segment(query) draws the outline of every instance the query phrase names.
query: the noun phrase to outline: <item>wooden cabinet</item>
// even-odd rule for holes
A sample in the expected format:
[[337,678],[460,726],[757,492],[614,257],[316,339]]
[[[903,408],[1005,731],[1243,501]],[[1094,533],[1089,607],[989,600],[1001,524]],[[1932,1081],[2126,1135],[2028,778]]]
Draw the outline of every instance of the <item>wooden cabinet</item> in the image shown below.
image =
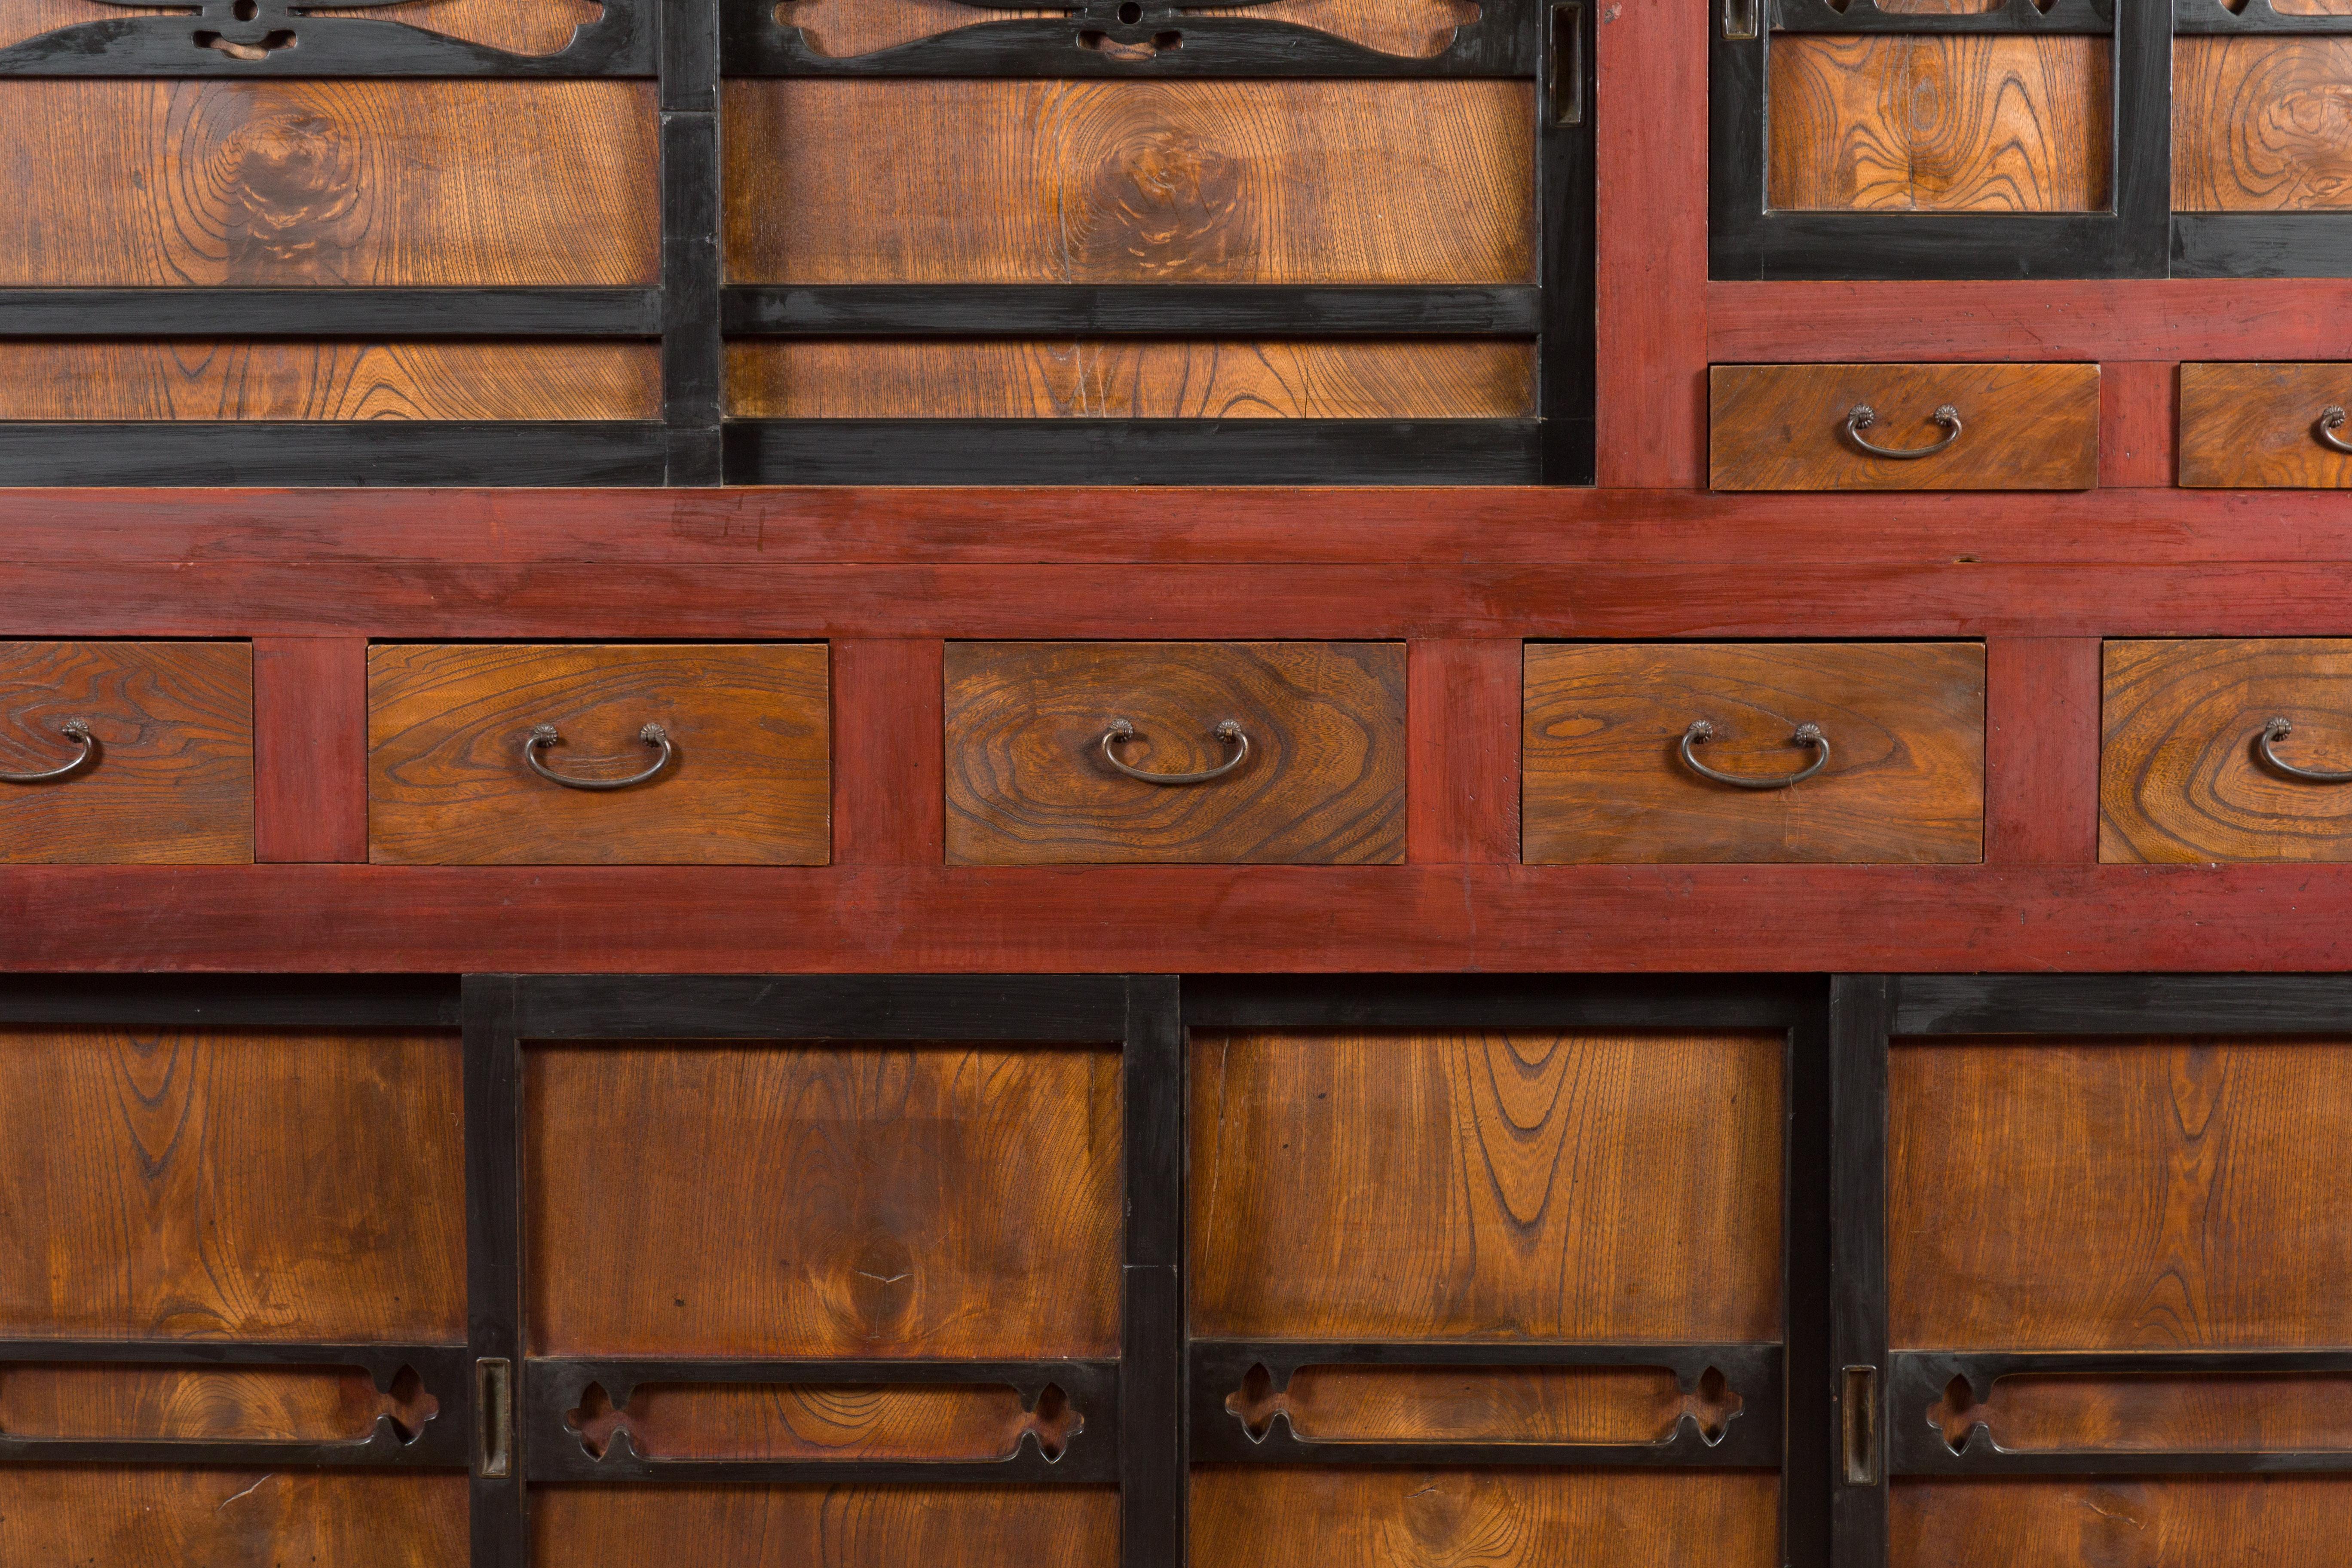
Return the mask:
[[2096,365],[1844,365],[1714,366],[1710,437],[1712,486],[1718,490],[1843,489],[2057,489],[2087,488],[2098,482],[2099,373]]

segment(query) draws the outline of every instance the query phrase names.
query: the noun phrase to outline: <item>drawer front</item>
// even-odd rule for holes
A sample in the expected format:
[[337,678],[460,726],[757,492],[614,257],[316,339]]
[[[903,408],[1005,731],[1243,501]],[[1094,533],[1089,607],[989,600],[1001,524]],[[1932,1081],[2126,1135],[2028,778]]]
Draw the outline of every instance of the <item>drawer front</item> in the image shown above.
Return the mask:
[[[376,647],[369,654],[369,827],[372,861],[391,864],[824,864],[830,858],[828,658],[824,645],[432,645]],[[555,740],[525,749],[539,726],[554,726]]]
[[[0,863],[234,863],[252,860],[254,839],[251,652],[242,643],[0,642]],[[86,725],[87,744],[67,728]]]
[[[1525,859],[1530,863],[1790,862],[1969,863],[1982,858],[1984,653],[1978,644],[1791,644],[1786,645],[1530,645],[1526,653],[1523,807]],[[1796,740],[1806,725],[1817,727],[1825,748]],[[1705,776],[1701,768],[1752,782],[1749,787]],[[1692,734],[1702,721],[1712,735]]]
[[1396,864],[1404,858],[1406,651],[1402,644],[1212,644],[965,643],[948,646],[945,691],[947,853],[950,863],[986,865],[1152,863]]
[[[1711,369],[1711,484],[1717,490],[2074,489],[2097,484],[2100,374],[2097,365],[2067,363],[1910,365],[1908,364],[1720,365]],[[1946,408],[1955,418],[1939,424],[1934,416]],[[1900,455],[1887,456],[1866,450],[1864,443]]]
[[2179,484],[2185,487],[2352,488],[2352,425],[2345,416],[2352,402],[2352,363],[2187,363],[2179,366]]

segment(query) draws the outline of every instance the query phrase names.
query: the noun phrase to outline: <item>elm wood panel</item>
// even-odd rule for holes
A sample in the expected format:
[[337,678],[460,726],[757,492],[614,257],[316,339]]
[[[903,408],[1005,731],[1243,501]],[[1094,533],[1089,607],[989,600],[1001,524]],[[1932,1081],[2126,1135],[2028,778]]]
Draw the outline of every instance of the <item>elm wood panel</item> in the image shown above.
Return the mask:
[[1708,1563],[1727,1568],[1769,1568],[1779,1563],[1779,1478],[1763,1472],[1685,1469],[1422,1469],[1253,1465],[1196,1468],[1191,1477],[1191,1562],[1202,1568],[1449,1568],[1466,1563],[1511,1563],[1516,1568],[1633,1568],[1664,1563]]
[[[1402,644],[1279,644],[1069,643],[950,643],[945,657],[947,859],[952,865],[1189,863],[1396,864],[1405,856],[1407,658]],[[1136,733],[1117,749],[1127,764],[1151,773],[1202,771],[1223,765],[1237,753],[1213,735],[1222,721],[1238,722],[1250,752],[1230,776],[1187,787],[1150,784],[1120,775],[1102,760],[1101,741],[1111,722],[1123,718]]]
[[531,1562],[538,1568],[573,1568],[585,1542],[619,1561],[727,1563],[730,1568],[898,1568],[916,1563],[943,1568],[1115,1568],[1120,1559],[1120,1503],[1116,1489],[1065,1486],[954,1486],[536,1485],[531,1488]]
[[[1062,10],[982,9],[953,0],[904,0],[887,7],[841,0],[785,0],[772,9],[779,25],[800,28],[811,51],[833,58],[853,58],[995,20],[1066,16]],[[1478,21],[1481,7],[1472,0],[1264,0],[1237,14],[1249,19],[1286,22],[1316,28],[1380,52],[1409,58],[1430,58],[1450,48],[1457,28]],[[1186,8],[1179,16],[1220,15],[1218,10]]]
[[2271,717],[2286,717],[2295,728],[2273,749],[2291,765],[2341,770],[2352,753],[2352,639],[2253,639],[2111,641],[2105,645],[2099,858],[2105,862],[2326,861],[2352,859],[2352,794],[2341,786],[2290,778],[2259,762],[2255,748]]
[[2352,1342],[2352,1307],[2339,1285],[2352,1260],[2352,1224],[2341,1201],[2340,1172],[2352,1155],[2352,1047],[2340,1041],[2185,1038],[2156,1041],[1972,1041],[1898,1046],[1889,1068],[1887,1267],[1890,1342],[1899,1348],[2131,1350],[2332,1346]]
[[450,1036],[278,1030],[128,1033],[23,1027],[0,1028],[0,1100],[16,1108],[16,1132],[0,1157],[0,1230],[28,1244],[0,1250],[0,1336],[446,1342],[465,1338],[465,1237],[459,1041]]
[[2101,365],[2100,487],[2157,488],[2173,485],[2176,472],[2177,367],[2169,363],[2111,362]]
[[45,772],[71,761],[81,748],[63,726],[84,719],[99,749],[96,761],[67,778],[37,784],[0,784],[0,864],[36,862],[82,864],[248,862],[254,855],[253,660],[248,644],[93,642],[0,642],[0,771]]
[[623,1430],[638,1456],[668,1459],[897,1459],[986,1461],[1010,1458],[1031,1434],[1047,1457],[1058,1458],[1086,1423],[1050,1385],[1034,1410],[1024,1409],[1019,1392],[1006,1385],[911,1385],[656,1384],[637,1385],[625,1406],[616,1407],[601,1385],[592,1384],[582,1405],[565,1415],[587,1452],[601,1458]]
[[938,865],[943,856],[943,761],[940,741],[943,724],[943,648],[938,640],[884,641],[847,638],[831,644],[835,721],[835,865]]
[[1719,1432],[1724,1410],[1680,1392],[1674,1371],[1661,1367],[1318,1366],[1298,1367],[1283,1391],[1247,1384],[1227,1395],[1223,1405],[1255,1435],[1265,1434],[1278,1412],[1301,1440],[1334,1442],[1646,1443],[1670,1440],[1685,1409]]
[[2079,865],[2095,859],[2098,830],[2101,646],[2097,638],[1995,638],[1987,645],[1986,802],[1985,859],[1993,864]]
[[1769,50],[1767,204],[1780,210],[1872,210],[2016,213],[2096,211],[2110,205],[2111,90],[2108,39],[2084,36],[1776,35]]
[[1407,793],[1407,859],[1415,863],[1515,862],[1519,856],[1521,644],[1517,640],[1420,638],[1408,646]]
[[[534,1047],[526,1054],[527,1320],[531,1354],[1012,1358],[1117,1355],[1118,1347],[1121,1215],[1119,1068],[1117,1052],[1055,1047],[1022,1050],[597,1046]],[[787,1172],[782,1187],[743,1203],[743,1182]]]
[[2177,38],[2174,56],[2172,206],[2183,212],[2285,212],[2352,210],[2352,37],[2206,37]]
[[0,419],[35,421],[646,420],[661,416],[659,349],[651,343],[573,342],[394,342],[178,340],[135,342],[81,340],[19,340],[0,344]]
[[360,637],[257,639],[253,645],[255,731],[255,855],[257,861],[364,861],[366,858],[366,642]]
[[440,1402],[410,1371],[382,1392],[365,1371],[354,1367],[142,1365],[117,1363],[17,1363],[0,1367],[0,1434],[31,1438],[326,1441],[367,1439],[381,1416],[390,1416],[402,1436],[412,1437],[438,1412]]
[[1194,1035],[1190,1194],[1191,1326],[1200,1337],[1351,1340],[1763,1341],[1779,1336],[1781,1042],[1774,1034],[1458,1035],[1298,1032]]
[[[372,860],[384,864],[824,864],[831,850],[827,649],[815,644],[605,645],[384,645],[369,650],[369,837]],[[662,725],[675,751],[661,774],[646,784],[610,793],[569,789],[534,775],[522,754],[523,742],[539,723],[555,723],[563,739],[539,753],[549,770],[583,778],[620,778],[644,770],[657,753],[638,733],[648,721]]]
[[98,1568],[289,1568],[293,1564],[332,1564],[334,1568],[464,1568],[469,1560],[467,1481],[463,1475],[340,1468],[254,1469],[9,1465],[0,1471],[0,1561]]
[[[2061,489],[2091,488],[2098,482],[2101,375],[2097,364],[1841,364],[1715,365],[1711,377],[1711,485],[1717,490],[1909,489]],[[1944,451],[1907,459],[1864,453],[1845,430],[1852,409],[1870,406],[1878,417],[1863,434],[1873,445],[1904,451],[1934,446],[1948,435],[1931,416],[1941,405],[1954,407],[1964,426]]]
[[10,286],[334,285],[648,285],[659,278],[654,85],[617,80],[266,81],[0,79],[0,179],[15,198],[0,209],[0,283]]
[[[1983,857],[1986,652],[1980,644],[1532,644],[1527,647],[1523,789],[1524,857],[1529,862],[1976,862]],[[1679,747],[1689,724],[1703,718],[1717,731],[1698,754],[1708,767],[1747,776],[1785,776],[1807,766],[1819,753],[1790,743],[1799,725],[1817,723],[1829,742],[1830,761],[1817,780],[1776,790],[1744,790],[1699,777],[1680,762]]]
[[1888,1513],[1887,1560],[1892,1568],[1977,1568],[1992,1562],[2009,1568],[2172,1568],[2190,1563],[2318,1563],[2339,1556],[2345,1533],[2352,1528],[2352,1479],[2340,1476],[2246,1476],[1894,1480]]
[[[723,85],[724,259],[734,282],[866,283],[1166,282],[1536,282],[1532,85],[1520,80],[1124,81],[795,79],[730,81]],[[847,169],[888,170],[886,180],[842,177]]]
[[[2352,488],[2352,457],[2328,448],[2320,438],[2322,412],[2352,405],[2352,363],[2183,363],[2179,370],[2179,483],[2186,487],[2243,487]],[[2352,443],[2352,426],[2338,426],[2336,438]]]
[[2352,1450],[2352,1374],[2339,1373],[2021,1374],[1996,1379],[1989,1398],[1978,1404],[1959,1379],[1927,1415],[1952,1444],[1964,1443],[1980,1422],[2003,1450],[2265,1451]]
[[1178,340],[810,340],[738,342],[728,345],[729,413],[737,417],[1149,418],[1423,418],[1530,416],[1534,409],[1535,355],[1529,343],[1489,341],[1323,342]]
[[338,10],[332,16],[385,19],[519,54],[537,57],[560,53],[570,44],[575,29],[598,20],[604,7],[594,0],[395,0],[393,4]]
[[124,16],[195,14],[195,7],[135,7],[112,5],[105,0],[0,0],[0,48],[58,29]]

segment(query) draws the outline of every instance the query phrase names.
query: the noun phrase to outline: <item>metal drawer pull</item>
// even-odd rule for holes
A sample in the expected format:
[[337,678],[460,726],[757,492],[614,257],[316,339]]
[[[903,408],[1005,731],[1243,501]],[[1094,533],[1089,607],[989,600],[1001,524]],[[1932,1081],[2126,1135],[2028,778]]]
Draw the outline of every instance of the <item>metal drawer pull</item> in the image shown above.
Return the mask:
[[1820,726],[1810,722],[1801,725],[1792,735],[1790,744],[1813,748],[1816,754],[1811,763],[1793,773],[1771,777],[1748,777],[1719,772],[1697,761],[1693,746],[1714,739],[1717,731],[1709,721],[1702,719],[1693,721],[1683,735],[1679,748],[1682,760],[1690,770],[1706,779],[1735,787],[1755,790],[1787,788],[1818,774],[1830,761],[1831,746]]
[[1250,753],[1250,741],[1236,721],[1226,720],[1216,726],[1213,733],[1223,742],[1237,748],[1234,755],[1219,767],[1193,773],[1155,773],[1134,768],[1117,756],[1115,744],[1133,739],[1136,731],[1129,721],[1119,718],[1111,721],[1099,742],[1103,757],[1118,773],[1154,785],[1187,785],[1213,782],[1231,774],[1246,761]]
[[0,783],[14,784],[32,784],[60,781],[73,775],[91,763],[97,753],[98,746],[87,721],[80,719],[68,721],[61,728],[61,733],[79,743],[80,752],[60,766],[42,772],[27,773],[0,772]]
[[2341,405],[2328,405],[2322,410],[2314,433],[2322,445],[2338,453],[2352,455],[2352,445],[2336,434],[2347,424],[2347,410]]
[[561,735],[555,725],[544,722],[534,727],[524,742],[523,755],[530,768],[542,778],[568,788],[593,791],[614,791],[651,781],[667,766],[673,754],[671,743],[664,728],[659,723],[647,723],[640,730],[638,739],[658,748],[658,755],[652,764],[638,773],[616,779],[590,779],[565,775],[551,771],[541,761],[540,751],[561,742]]
[[2274,743],[2291,734],[2294,727],[2285,717],[2274,717],[2268,721],[2257,742],[2258,752],[2263,763],[2284,775],[2310,782],[2331,784],[2352,783],[2352,771],[2332,771],[2307,769],[2288,763],[2278,756],[2273,749]]
[[1844,428],[1849,438],[1864,451],[1876,457],[1904,460],[1921,458],[1941,452],[1953,445],[1963,433],[1962,422],[1955,407],[1949,405],[1938,406],[1930,417],[1934,423],[1944,427],[1948,433],[1940,440],[1922,447],[1901,449],[1877,446],[1866,439],[1860,432],[1875,425],[1877,416],[1870,405],[1863,404],[1854,406],[1848,415]]

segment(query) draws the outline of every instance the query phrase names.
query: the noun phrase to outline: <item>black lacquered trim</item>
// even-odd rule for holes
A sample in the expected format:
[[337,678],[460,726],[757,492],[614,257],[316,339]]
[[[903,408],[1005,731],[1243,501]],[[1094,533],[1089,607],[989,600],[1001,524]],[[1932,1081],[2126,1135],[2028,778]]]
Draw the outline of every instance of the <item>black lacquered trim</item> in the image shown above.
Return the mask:
[[1838,975],[1832,980],[1828,1041],[1832,1145],[1830,1155],[1832,1205],[1828,1385],[1832,1458],[1830,1502],[1833,1568],[1885,1568],[1888,1496],[1884,1445],[1888,1330],[1885,1221],[1886,1199],[1887,1042],[1895,982],[1885,975]]
[[2352,278],[2352,213],[2280,213],[2176,214],[2171,221],[2172,276],[2186,278]]
[[229,1028],[278,1027],[455,1029],[461,1022],[458,984],[445,977],[383,975],[298,976],[72,974],[0,977],[0,1024]]
[[[189,14],[113,16],[58,28],[0,49],[0,76],[334,79],[653,77],[654,0],[604,0],[603,15],[578,28],[564,48],[543,57],[511,53],[392,19],[337,16],[336,10],[371,0],[260,0],[252,15],[240,18],[229,0],[205,0]],[[239,58],[204,41],[215,37],[259,56]]]
[[720,300],[724,331],[731,335],[891,336],[1149,335],[1239,334],[1292,337],[1532,336],[1542,327],[1541,290],[1532,286],[1453,287],[1196,285],[740,285],[725,288]]
[[1830,1564],[1838,1431],[1827,1393],[1836,1385],[1833,1300],[1835,1137],[1829,982],[1808,976],[1797,993],[1783,1057],[1782,1312],[1784,1401],[1782,1455],[1781,1563]]
[[2305,35],[2352,34],[2352,16],[2328,15],[2286,15],[2274,10],[2271,0],[2245,0],[2242,11],[2232,12],[2215,0],[2173,0],[2174,29],[2177,35]]
[[740,1039],[876,1041],[986,1041],[1110,1043],[1122,1039],[1128,1019],[1126,983],[1118,977],[910,975],[903,976],[519,976],[520,1033],[530,1039]]
[[[463,979],[468,1350],[475,1382],[494,1407],[476,1410],[478,1439],[470,1458],[470,1568],[524,1568],[530,1553],[523,1478],[529,1449],[519,1412],[521,1391],[515,1381],[523,1349],[523,1099],[517,978],[485,973]],[[501,1375],[494,1380],[483,1375],[494,1367]]]
[[1995,10],[1964,14],[1923,14],[1884,11],[1874,0],[1849,0],[1841,10],[1826,0],[1770,0],[1773,29],[1791,33],[1945,35],[2001,33],[2044,34],[2108,34],[2115,29],[2115,0],[2054,0],[2045,13],[2034,0],[2004,0]]
[[1310,985],[1283,975],[1187,976],[1183,990],[1184,1023],[1191,1029],[1241,1029],[1372,1027],[1445,1029],[1696,1029],[1790,1028],[1804,1019],[1809,1007],[1818,1008],[1818,982],[1771,976],[1698,975],[1679,978],[1671,984],[1611,976],[1495,975],[1360,976]]
[[663,426],[647,422],[461,422],[373,420],[347,422],[0,422],[0,486],[405,487],[597,485],[659,485],[664,474]]
[[654,338],[661,330],[658,290],[615,288],[0,288],[0,338],[66,336],[119,338],[364,338],[373,341],[464,337]]
[[2342,1033],[2352,1030],[2352,985],[2342,976],[2118,974],[2115,975],[1908,975],[1900,978],[1891,1032],[1899,1037],[2017,1035],[2058,1036]]

